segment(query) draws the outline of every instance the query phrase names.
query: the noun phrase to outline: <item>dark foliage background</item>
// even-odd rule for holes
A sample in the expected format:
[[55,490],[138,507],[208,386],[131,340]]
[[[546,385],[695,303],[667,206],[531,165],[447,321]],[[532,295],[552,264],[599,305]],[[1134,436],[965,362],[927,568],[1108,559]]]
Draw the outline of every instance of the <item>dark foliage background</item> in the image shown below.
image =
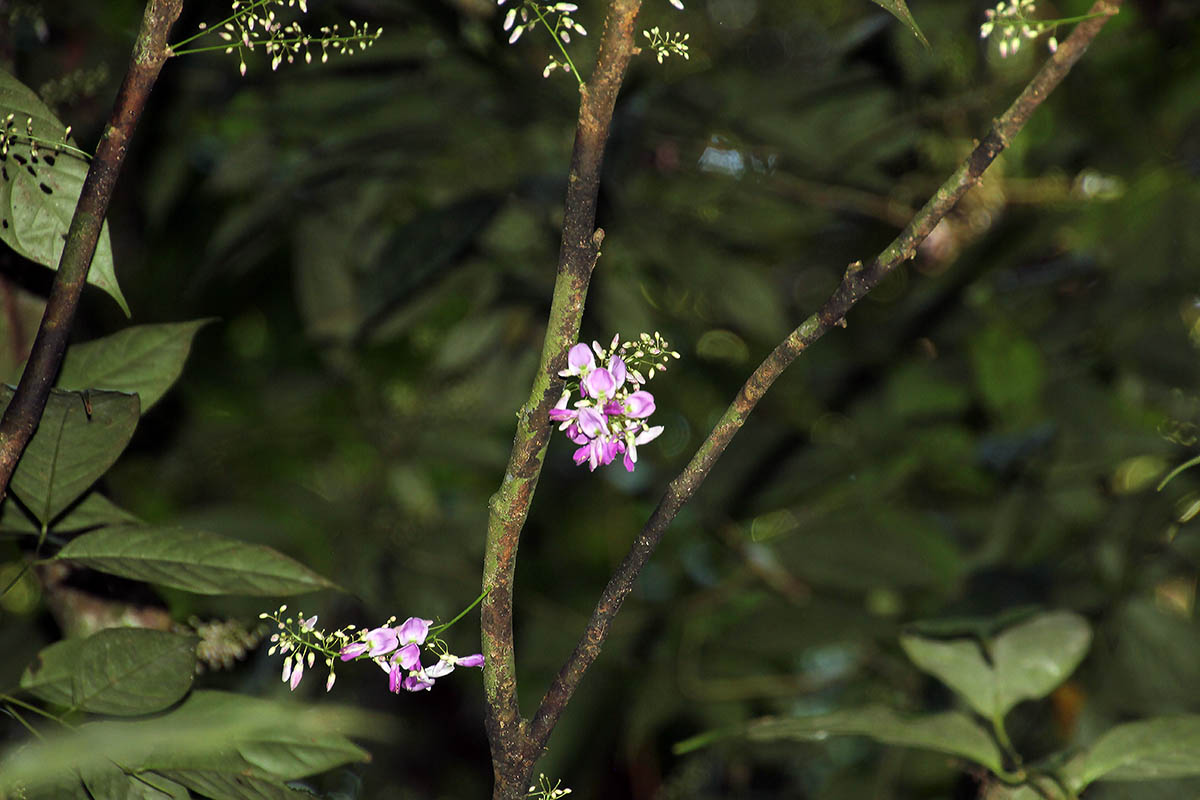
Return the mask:
[[[555,736],[542,768],[586,798],[976,798],[978,778],[947,759],[844,740],[812,745],[728,744],[680,759],[670,746],[698,732],[764,714],[833,710],[878,700],[914,710],[950,707],[954,697],[906,662],[896,636],[916,620],[984,629],[1004,614],[1031,607],[1076,609],[1094,623],[1097,640],[1078,674],[1048,700],[1019,707],[1010,725],[1017,747],[1032,757],[1092,739],[1116,721],[1200,708],[1200,644],[1194,607],[1200,532],[1178,519],[1200,500],[1198,478],[1189,473],[1155,493],[1164,471],[1192,455],[1197,441],[1200,326],[1200,6],[1183,0],[1143,0],[1128,6],[974,192],[907,266],[783,376],[669,534]],[[200,335],[181,384],[144,420],[131,448],[105,479],[109,497],[151,522],[185,522],[282,549],[353,591],[292,602],[332,626],[416,615],[447,619],[477,596],[485,517],[542,344],[577,97],[573,80],[540,78],[548,42],[532,34],[507,47],[491,0],[311,0],[313,21],[362,18],[386,31],[373,50],[317,68],[253,63],[241,80],[233,57],[198,55],[168,63],[139,132],[110,217],[118,273],[137,323],[220,317]],[[690,0],[686,14],[647,0],[642,23],[691,32],[692,60],[636,61],[618,105],[599,217],[608,234],[583,324],[586,339],[660,330],[685,357],[654,385],[665,435],[645,450],[636,473],[577,469],[561,436],[553,440],[522,546],[517,588],[519,675],[527,712],[571,648],[605,579],[658,499],[758,360],[824,299],[849,261],[872,257],[952,169],[1045,57],[1035,45],[1004,61],[977,33],[986,2],[914,0],[912,8],[931,49],[866,0]],[[477,675],[455,675],[422,696],[389,696],[381,673],[343,669],[333,699],[395,714],[402,727],[365,768],[332,776],[325,787],[368,798],[482,797],[491,784]],[[122,74],[140,3],[8,2],[1,46],[10,66],[91,144]],[[49,275],[7,251],[0,256],[5,306],[0,371],[12,381]],[[57,634],[35,597],[3,597],[3,683]],[[252,693],[286,694],[275,660],[260,651],[233,670],[200,681]],[[168,595],[172,615],[255,619],[260,603]],[[77,332],[83,341],[127,325],[110,299],[89,288]],[[1198,784],[1099,785],[1088,797],[1183,797]],[[227,3],[188,2],[175,39],[226,13]],[[587,64],[603,10],[590,1],[575,16],[594,33],[575,52]],[[479,649],[474,617],[448,633],[457,653]],[[1045,17],[1082,13],[1087,4],[1067,0],[1038,5]],[[315,678],[296,694],[328,703]],[[17,546],[0,542],[0,559],[17,562]]]

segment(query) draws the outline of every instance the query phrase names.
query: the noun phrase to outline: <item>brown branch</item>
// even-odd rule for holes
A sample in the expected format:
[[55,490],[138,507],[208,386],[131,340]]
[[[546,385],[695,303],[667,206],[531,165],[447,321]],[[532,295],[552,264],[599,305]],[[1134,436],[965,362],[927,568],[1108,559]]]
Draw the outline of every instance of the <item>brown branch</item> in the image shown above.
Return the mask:
[[182,0],[149,0],[135,45],[128,72],[118,94],[108,124],[100,140],[83,185],[52,286],[50,296],[27,363],[15,393],[0,422],[0,500],[5,494],[17,463],[38,425],[67,346],[70,331],[118,175],[133,133],[152,88],[169,53],[166,37],[170,28],[181,12]]
[[912,257],[921,242],[972,186],[978,183],[983,172],[1020,131],[1031,115],[1068,73],[1109,18],[1116,13],[1122,0],[1098,0],[1089,13],[1097,15],[1080,23],[1036,75],[959,168],[912,219],[891,244],[870,263],[853,262],[829,300],[777,346],[749,378],[686,468],[670,483],[662,499],[607,584],[577,646],[556,677],[529,725],[529,738],[538,749],[542,748],[589,666],[597,659],[616,614],[680,508],[691,498],[766,391],[796,357],[834,326],[844,326],[847,312],[897,266]]
[[495,777],[494,798],[508,800],[523,797],[541,746],[531,747],[519,707],[516,678],[513,627],[513,583],[517,548],[539,476],[551,428],[548,414],[559,392],[557,372],[565,366],[567,351],[577,340],[590,277],[600,253],[604,231],[594,228],[601,167],[616,99],[629,61],[636,50],[633,33],[641,0],[612,0],[606,17],[593,76],[581,89],[581,101],[569,175],[557,275],[540,364],[527,402],[520,411],[513,447],[502,484],[490,501],[482,587],[488,592],[481,608],[482,647],[486,660],[484,677],[487,700],[487,725]]

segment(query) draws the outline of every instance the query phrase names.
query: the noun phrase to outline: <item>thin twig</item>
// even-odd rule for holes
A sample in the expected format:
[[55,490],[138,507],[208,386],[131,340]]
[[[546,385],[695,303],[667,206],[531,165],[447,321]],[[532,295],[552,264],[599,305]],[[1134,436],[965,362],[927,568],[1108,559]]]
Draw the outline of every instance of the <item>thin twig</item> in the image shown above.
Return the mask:
[[492,753],[496,800],[522,798],[541,746],[531,748],[518,705],[513,628],[513,582],[517,548],[540,473],[551,430],[548,412],[558,397],[558,371],[565,367],[567,351],[577,340],[590,277],[600,253],[603,231],[594,227],[602,161],[617,95],[635,48],[633,31],[641,0],[612,0],[608,9],[593,75],[580,89],[581,101],[569,176],[556,281],[540,364],[527,402],[520,410],[512,451],[501,487],[490,499],[482,588],[488,593],[481,607],[482,648],[486,659],[484,677],[487,700],[487,729]]
[[37,427],[66,350],[70,330],[118,175],[133,133],[152,88],[169,53],[166,40],[169,29],[181,12],[182,0],[149,0],[133,52],[130,66],[115,102],[113,111],[86,176],[69,229],[47,305],[19,385],[0,422],[0,501],[4,498],[16,464]]
[[954,174],[949,177],[890,245],[866,266],[859,261],[849,265],[839,286],[821,308],[783,340],[752,374],[686,468],[669,485],[662,499],[606,586],[575,649],[560,670],[529,725],[529,738],[540,751],[585,673],[598,656],[613,621],[641,571],[681,507],[693,496],[737,431],[778,376],[801,353],[834,326],[844,326],[846,313],[894,269],[914,255],[918,246],[971,187],[978,183],[983,172],[1017,135],[1032,114],[1072,68],[1110,17],[1116,13],[1123,0],[1098,0],[1089,13],[1099,15],[1081,22],[1041,69]]

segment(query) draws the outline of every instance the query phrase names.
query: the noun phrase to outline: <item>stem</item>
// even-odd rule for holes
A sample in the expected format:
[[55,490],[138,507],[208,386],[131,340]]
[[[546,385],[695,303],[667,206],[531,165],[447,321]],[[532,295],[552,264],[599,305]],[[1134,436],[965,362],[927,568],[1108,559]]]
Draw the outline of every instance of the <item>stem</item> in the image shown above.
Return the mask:
[[594,228],[601,165],[617,95],[635,48],[633,29],[642,0],[610,0],[592,78],[580,88],[581,100],[565,201],[563,227],[555,287],[541,358],[528,401],[520,410],[513,447],[502,483],[490,501],[482,586],[488,593],[480,607],[488,731],[495,777],[494,800],[517,800],[524,795],[543,744],[530,742],[518,704],[513,629],[513,583],[519,539],[535,491],[551,429],[549,411],[560,394],[557,372],[565,367],[568,348],[576,342],[590,278],[600,252],[604,231]]
[[116,181],[133,133],[152,88],[169,53],[165,36],[181,12],[182,0],[149,0],[134,47],[131,63],[85,179],[70,227],[42,321],[17,389],[0,422],[0,499],[4,498],[16,464],[37,427],[64,354],[71,327]]
[[490,590],[490,589],[483,591],[473,602],[456,616],[448,622],[435,626],[431,627],[429,633],[435,635],[449,628],[460,620],[478,605],[482,602]]
[[[285,47],[289,45],[301,45],[350,43],[364,40],[371,37],[364,35],[321,38],[316,38],[308,36],[295,37],[283,39],[252,41],[252,46],[247,46],[238,41],[233,41],[221,44],[188,49],[184,50],[172,49],[172,56],[178,56],[201,53],[236,49],[240,51],[247,50],[254,52],[256,45],[263,46],[264,51],[268,43]],[[273,55],[273,51],[267,51],[269,55]]]
[[572,74],[581,88],[584,86],[584,82],[558,34],[558,22],[552,29],[542,12],[538,4],[532,3],[532,7],[537,18],[548,31],[570,68]]
[[221,29],[224,25],[233,21],[240,16],[247,14],[257,8],[265,5],[272,0],[256,0],[256,2],[236,11],[231,15],[210,26],[208,26],[189,37],[169,46],[170,54],[175,55],[179,54],[177,48],[181,47],[203,36]]
[[1116,14],[1122,0],[1098,0],[1089,12],[1089,19],[1078,25],[1003,115],[996,119],[991,130],[889,246],[867,265],[855,261],[847,268],[843,280],[828,300],[774,349],[749,378],[685,469],[670,483],[662,499],[607,584],[572,655],[565,662],[527,728],[535,753],[541,750],[587,669],[597,658],[614,619],[640,573],[681,507],[691,498],[766,391],[792,361],[831,328],[844,325],[848,311],[896,267],[913,256],[918,246],[1016,136],[1034,111],[1061,82],[1111,16]]

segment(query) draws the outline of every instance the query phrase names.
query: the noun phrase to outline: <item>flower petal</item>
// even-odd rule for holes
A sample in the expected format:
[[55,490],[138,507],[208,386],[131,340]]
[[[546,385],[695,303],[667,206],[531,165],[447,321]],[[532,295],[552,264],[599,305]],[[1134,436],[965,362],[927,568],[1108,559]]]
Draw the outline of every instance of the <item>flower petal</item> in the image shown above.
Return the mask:
[[419,666],[420,647],[415,643],[411,643],[399,649],[394,658],[393,663],[398,664],[405,670],[412,669],[414,665]]
[[475,654],[460,658],[457,661],[458,666],[467,667],[482,667],[485,662],[484,656],[481,654]]
[[345,661],[352,660],[367,652],[369,645],[365,642],[356,642],[347,645],[340,650],[340,660]]
[[625,409],[628,416],[635,418],[644,418],[650,416],[656,409],[654,397],[649,391],[639,390],[629,395],[625,400]]
[[410,617],[395,630],[401,644],[415,643],[420,644],[424,642],[431,624],[432,620]]

